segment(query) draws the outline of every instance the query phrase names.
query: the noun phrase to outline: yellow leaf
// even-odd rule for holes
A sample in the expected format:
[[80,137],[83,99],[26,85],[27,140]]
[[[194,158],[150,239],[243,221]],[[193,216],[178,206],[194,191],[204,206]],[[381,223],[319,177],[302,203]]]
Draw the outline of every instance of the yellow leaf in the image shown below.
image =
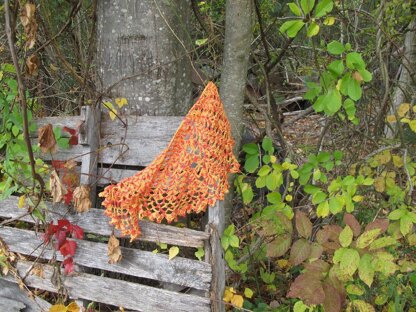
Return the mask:
[[56,71],[59,69],[59,68],[54,65],[55,64],[51,64],[49,65],[51,70]]
[[398,116],[402,118],[403,117],[407,114],[406,113],[410,110],[410,104],[408,103],[403,103],[398,107],[397,112]]
[[128,103],[127,99],[123,97],[124,98],[117,98],[116,97],[115,102],[118,106],[120,108],[127,104]]
[[73,302],[72,302],[67,306],[67,310],[65,311],[70,312],[79,312],[80,310],[80,308],[75,301]]
[[285,259],[281,259],[277,260],[277,263],[280,268],[285,269],[287,266],[288,268],[289,262],[289,261]]
[[109,115],[111,120],[114,120],[115,119],[117,114],[117,111],[114,107],[112,103],[107,101],[108,102],[104,102],[104,106],[109,110]]
[[410,127],[410,129],[414,132],[416,132],[416,120],[412,120],[408,123]]
[[244,300],[242,296],[240,295],[234,295],[232,299],[231,300],[231,304],[236,307],[241,308],[243,305]]
[[388,115],[386,119],[388,123],[395,123],[397,121],[395,115]]
[[374,186],[376,191],[381,193],[385,191],[385,181],[384,177],[377,177],[374,181]]
[[335,18],[330,16],[328,17],[326,17],[323,23],[324,25],[331,26],[334,24],[335,20]]
[[174,258],[178,255],[179,251],[179,248],[176,246],[172,246],[169,250],[169,260],[173,259]]
[[25,204],[25,195],[23,195],[19,197],[18,204],[18,208],[23,208]]
[[291,196],[290,194],[286,196],[285,199],[287,202],[293,201],[291,200],[293,199],[292,194]]
[[389,163],[391,159],[391,154],[389,150],[387,150],[381,153],[376,156],[375,157],[376,161],[378,161],[381,165]]
[[233,288],[231,287],[227,287],[224,292],[224,295],[223,300],[226,302],[231,302],[231,301],[234,296],[235,292]]
[[355,196],[351,199],[355,202],[361,202],[364,198],[364,197],[360,195],[357,195]]
[[54,305],[49,308],[49,312],[66,312],[67,310],[66,306],[62,304],[58,304]]
[[249,288],[245,288],[244,292],[244,296],[249,299],[252,298],[253,294],[254,294],[252,290]]
[[416,106],[415,104],[412,108],[413,112],[416,112]]
[[393,155],[392,157],[394,166],[398,168],[401,168],[402,167],[404,163],[403,162],[403,158],[397,155]]
[[272,155],[271,157],[270,155],[270,162],[272,163],[276,163],[277,159],[276,156]]

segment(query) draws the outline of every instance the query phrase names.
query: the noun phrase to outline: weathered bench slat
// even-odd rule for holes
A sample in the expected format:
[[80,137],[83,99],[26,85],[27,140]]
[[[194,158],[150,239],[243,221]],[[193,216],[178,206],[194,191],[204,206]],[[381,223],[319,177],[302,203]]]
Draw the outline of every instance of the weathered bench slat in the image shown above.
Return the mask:
[[[63,285],[68,291],[70,298],[81,298],[89,300],[141,311],[165,312],[169,310],[174,311],[185,311],[183,312],[196,311],[201,312],[210,311],[210,300],[207,298],[160,289],[124,281],[82,273],[78,273],[75,275],[63,278]],[[44,289],[48,291],[57,292],[58,290],[56,286],[52,284],[53,267],[49,265],[42,265],[44,278],[34,275],[28,275],[25,281],[28,286]],[[17,266],[18,271],[21,276],[25,276],[27,272],[33,264],[33,262],[27,261],[18,261]],[[14,281],[13,277],[6,275],[6,279]]]
[[[166,243],[173,245],[193,247],[203,247],[206,240],[209,239],[209,234],[202,231],[198,231],[186,228],[180,228],[172,226],[144,221],[139,222],[142,230],[142,234],[139,239],[145,241]],[[67,213],[68,207],[59,204],[53,205],[50,203],[46,203],[47,208],[50,216],[54,220],[65,217],[72,223],[77,224],[86,232],[106,236],[111,236],[113,228],[109,223],[109,219],[104,214],[102,209],[91,208],[88,212],[81,214],[71,214]],[[0,217],[7,218],[15,218],[21,216],[25,211],[17,207],[18,201],[18,197],[12,196],[1,202]],[[32,223],[36,222],[29,216],[25,216],[20,220]],[[120,238],[120,232],[116,230],[114,234]]]
[[[210,286],[211,278],[211,268],[209,264],[205,262],[178,257],[171,260],[165,255],[134,249],[121,247],[123,257],[120,263],[113,264],[109,264],[107,254],[107,245],[103,243],[91,242],[83,240],[77,240],[77,251],[74,259],[76,264],[88,267],[111,271],[138,277],[142,277],[208,291]],[[42,237],[37,236],[35,232],[26,230],[6,227],[7,228],[0,228],[0,236],[9,247],[11,251],[27,255],[38,257],[49,260],[53,258],[54,250],[47,248],[43,251],[43,246],[34,250],[34,246],[39,246],[42,242]],[[57,252],[57,260],[63,261],[62,256]]]
[[122,169],[114,168],[100,168],[102,167],[98,168],[98,179],[99,177],[98,184],[100,185],[104,185],[114,182],[112,183],[118,182],[125,178],[132,176],[136,173],[137,173],[137,170]]

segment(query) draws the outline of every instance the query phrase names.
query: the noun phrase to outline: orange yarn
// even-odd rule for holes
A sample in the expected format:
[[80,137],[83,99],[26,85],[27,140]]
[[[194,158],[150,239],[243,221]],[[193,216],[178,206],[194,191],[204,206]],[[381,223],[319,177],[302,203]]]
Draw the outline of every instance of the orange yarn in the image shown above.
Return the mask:
[[229,172],[236,173],[239,169],[239,165],[233,154],[233,146],[234,142],[231,136],[231,129],[219,97],[218,91],[214,83],[210,82],[184,119],[167,148],[147,167],[133,176],[120,181],[117,185],[109,185],[99,196],[105,197],[103,204],[106,208],[105,212],[111,219],[111,223],[125,235],[130,235],[132,240],[140,235],[139,220],[145,219],[159,223],[165,220],[169,223],[188,213],[194,212],[198,213],[206,210],[207,206],[213,206],[217,200],[223,199],[225,194],[228,190],[228,183],[227,176]]

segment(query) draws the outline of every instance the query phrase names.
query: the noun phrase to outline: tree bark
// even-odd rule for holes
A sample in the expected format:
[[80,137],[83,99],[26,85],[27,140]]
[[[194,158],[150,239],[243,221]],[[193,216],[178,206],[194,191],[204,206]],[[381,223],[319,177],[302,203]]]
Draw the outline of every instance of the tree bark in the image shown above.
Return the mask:
[[241,143],[243,124],[243,106],[250,48],[252,37],[253,14],[254,9],[252,0],[241,0],[239,1],[227,0],[226,4],[225,37],[224,44],[223,71],[221,77],[221,84],[220,93],[224,106],[226,112],[232,127],[232,133],[235,140],[235,152],[239,151]]
[[130,114],[147,115],[182,115],[186,114],[191,104],[190,62],[183,45],[189,46],[185,34],[190,5],[188,0],[169,1],[155,0],[130,0],[126,1],[102,0],[98,2],[97,21],[97,70],[103,92],[110,91],[107,96],[127,98],[129,104],[128,109]]
[[[394,114],[394,111],[403,103],[410,103],[415,106],[416,102],[416,18],[413,18],[408,27],[409,29],[405,36],[404,49],[404,53],[402,63],[400,67],[400,74],[395,91],[393,95],[392,104],[390,114]],[[392,138],[394,135],[390,128],[386,128],[386,136]]]

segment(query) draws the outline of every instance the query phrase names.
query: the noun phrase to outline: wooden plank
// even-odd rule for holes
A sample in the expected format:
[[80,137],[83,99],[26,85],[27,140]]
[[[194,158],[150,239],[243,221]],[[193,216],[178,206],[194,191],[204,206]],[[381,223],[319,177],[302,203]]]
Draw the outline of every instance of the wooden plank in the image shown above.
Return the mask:
[[99,149],[100,119],[101,113],[98,108],[94,108],[89,106],[85,106],[81,108],[81,118],[83,122],[80,128],[79,135],[79,140],[81,145],[85,146],[85,152],[82,159],[80,182],[81,185],[87,185],[90,189],[90,198],[92,206],[95,207],[97,179],[98,149]]
[[118,120],[110,121],[106,115],[102,115],[103,119],[101,129],[101,146],[105,147],[100,154],[100,162],[107,164],[132,165],[135,166],[146,166],[158,155],[165,149],[175,133],[181,122],[184,117],[146,116],[131,116],[124,119],[126,121],[127,127]]
[[211,304],[212,312],[225,312],[225,306],[222,298],[225,288],[225,267],[224,252],[220,240],[222,234],[224,230],[224,212],[223,201],[217,201],[216,204],[208,209],[208,218],[207,231],[210,235],[210,240],[205,243],[205,260],[212,265],[212,282],[210,291],[211,297]]
[[[143,241],[160,242],[178,246],[199,247],[203,247],[205,241],[209,239],[209,234],[202,231],[198,231],[186,228],[180,228],[172,226],[154,223],[146,221],[139,221],[141,228],[142,234],[138,239]],[[81,214],[71,214],[68,212],[69,208],[66,205],[58,204],[53,205],[47,201],[46,205],[48,212],[48,222],[51,220],[56,220],[60,218],[66,218],[71,222],[80,226],[86,232],[106,236],[110,236],[112,232],[113,228],[109,223],[109,219],[104,214],[102,209],[91,208],[88,212]],[[18,201],[18,197],[13,196],[1,202],[0,217],[5,218],[15,218],[25,213],[22,209],[18,209],[17,205]],[[36,222],[29,216],[25,216],[20,220],[32,223]],[[121,237],[120,232],[115,230],[115,236]]]
[[[46,117],[34,120],[39,128],[47,124],[51,124],[55,127],[59,127],[62,128],[66,126],[67,127],[77,130],[80,126],[82,122],[82,120],[81,116],[58,116],[54,117]],[[37,137],[37,133],[34,133],[33,136]]]
[[[178,285],[208,291],[210,286],[211,278],[211,266],[205,262],[178,257],[169,260],[167,255],[160,254],[129,248],[121,247],[122,259],[119,263],[113,264],[108,264],[107,248],[107,244],[82,240],[77,240],[77,251],[74,260],[77,265],[105,270],[133,276],[147,278],[163,282],[167,282]],[[8,246],[10,251],[22,254],[38,257],[49,260],[53,258],[55,251],[49,246],[43,250],[44,248],[38,248],[42,241],[42,237],[31,231],[7,227],[0,229],[0,237]],[[57,261],[63,261],[62,255],[57,254]]]
[[[89,300],[140,311],[164,312],[169,311],[182,311],[186,312],[193,311],[210,311],[209,302],[209,298],[205,298],[187,294],[178,293],[170,291],[113,279],[84,273],[77,273],[76,275],[68,276],[63,276],[63,285],[71,298],[81,298]],[[42,265],[44,278],[34,275],[28,275],[25,281],[29,286],[42,289],[53,292],[58,292],[57,287],[51,282],[53,274],[53,267],[49,265]],[[33,264],[33,262],[27,261],[18,261],[16,266],[20,275],[23,277]],[[6,279],[13,280],[11,276]]]
[[100,168],[102,167],[98,168],[98,185],[105,185],[118,182],[125,178],[132,176],[138,172],[138,170],[123,169],[113,168]]
[[35,296],[33,298],[29,297],[28,293],[20,289],[18,285],[9,281],[3,280],[0,275],[0,311],[8,311],[6,312],[12,311],[9,306],[9,309],[5,308],[2,308],[1,304],[5,302],[4,298],[9,298],[17,301],[22,303],[27,307],[22,311],[29,312],[41,312],[48,311],[51,305],[47,302],[39,297]]

